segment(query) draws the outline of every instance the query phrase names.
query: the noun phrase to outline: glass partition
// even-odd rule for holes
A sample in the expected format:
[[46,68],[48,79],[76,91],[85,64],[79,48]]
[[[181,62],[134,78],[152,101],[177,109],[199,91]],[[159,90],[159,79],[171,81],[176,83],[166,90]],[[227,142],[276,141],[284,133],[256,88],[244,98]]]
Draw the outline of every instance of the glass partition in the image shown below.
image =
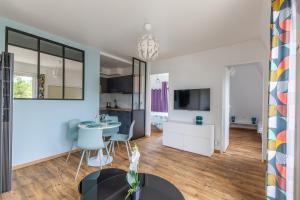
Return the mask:
[[16,98],[28,99],[37,98],[37,75],[38,73],[37,68],[38,62],[37,64],[38,53],[35,51],[18,47],[9,45],[8,47],[8,51],[14,54],[14,78],[13,93],[13,97]]
[[145,99],[146,91],[146,71],[147,66],[146,62],[140,60],[135,58],[133,58],[133,103],[132,107],[133,109],[132,114],[132,118],[135,122],[133,139],[135,139],[146,136],[145,135],[145,113],[146,97]]
[[142,62],[140,64],[140,94],[139,92],[140,96],[140,103],[139,105],[141,110],[144,110],[145,108],[145,99],[146,83],[146,78],[145,80],[146,72],[146,63]]
[[83,81],[78,81],[83,79],[80,78],[83,77],[83,63],[81,62],[76,61],[67,59],[65,59],[65,98],[70,99],[82,99],[83,97]]
[[139,74],[140,76],[139,65],[139,61],[134,59],[133,64],[133,108],[134,110],[138,110],[139,108],[139,98],[140,82],[140,78]]
[[46,54],[42,53],[40,55],[40,71],[38,80],[39,86],[38,90],[39,92],[39,98],[42,99],[62,99],[63,97],[63,58]]
[[14,99],[39,99],[44,100],[48,99],[65,100],[84,100],[84,51],[37,36],[14,29],[10,28],[6,28],[6,50],[11,53],[14,53],[15,57],[14,66],[15,64],[14,75]]

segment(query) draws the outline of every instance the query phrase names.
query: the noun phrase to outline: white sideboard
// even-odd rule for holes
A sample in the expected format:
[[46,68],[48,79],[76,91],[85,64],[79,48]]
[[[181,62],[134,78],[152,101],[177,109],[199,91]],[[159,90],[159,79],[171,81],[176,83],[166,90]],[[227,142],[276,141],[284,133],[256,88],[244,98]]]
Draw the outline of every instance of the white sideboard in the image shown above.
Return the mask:
[[163,145],[195,153],[200,154],[206,156],[211,156],[214,152],[214,125],[202,124],[204,125],[196,125],[192,123],[175,121],[168,121],[163,124]]

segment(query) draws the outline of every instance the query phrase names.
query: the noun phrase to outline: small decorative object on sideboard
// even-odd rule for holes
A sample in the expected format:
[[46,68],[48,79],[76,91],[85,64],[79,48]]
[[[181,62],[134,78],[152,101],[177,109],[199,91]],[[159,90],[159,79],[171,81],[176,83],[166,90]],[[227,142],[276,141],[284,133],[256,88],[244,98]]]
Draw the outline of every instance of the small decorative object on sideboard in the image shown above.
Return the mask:
[[231,122],[234,123],[236,118],[235,116],[231,116]]
[[137,145],[135,145],[132,149],[130,159],[130,164],[129,171],[126,176],[128,184],[130,185],[130,187],[127,194],[125,199],[127,199],[131,196],[131,200],[139,200],[140,198],[140,192],[141,192],[139,176],[138,171],[138,167],[140,155]]
[[201,116],[196,116],[196,125],[202,125],[203,123],[203,117]]
[[256,117],[252,117],[251,120],[252,124],[255,124],[253,125],[257,124],[257,118]]

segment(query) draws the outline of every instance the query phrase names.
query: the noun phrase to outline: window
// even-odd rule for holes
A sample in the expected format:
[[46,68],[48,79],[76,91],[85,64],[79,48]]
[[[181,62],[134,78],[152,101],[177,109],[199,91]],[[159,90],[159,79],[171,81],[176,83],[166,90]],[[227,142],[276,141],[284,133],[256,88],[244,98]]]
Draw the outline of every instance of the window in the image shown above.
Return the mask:
[[65,100],[84,100],[84,51],[55,42],[36,36],[13,29],[6,27],[6,50],[9,52],[14,54],[14,89],[13,93],[15,99],[38,99],[42,100],[46,99]]
[[14,76],[13,93],[13,97],[16,98],[36,98],[36,88],[37,90],[36,83],[36,77],[31,75],[22,74],[15,74]]

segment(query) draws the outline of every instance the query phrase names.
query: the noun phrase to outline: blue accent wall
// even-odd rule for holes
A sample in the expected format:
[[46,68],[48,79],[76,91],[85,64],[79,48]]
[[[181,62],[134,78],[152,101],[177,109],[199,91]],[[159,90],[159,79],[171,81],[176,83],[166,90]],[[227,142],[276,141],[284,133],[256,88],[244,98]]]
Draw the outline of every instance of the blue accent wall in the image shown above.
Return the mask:
[[0,50],[1,52],[5,50],[5,27],[7,26],[13,28],[36,35],[71,46],[81,49],[85,51],[85,100],[60,100],[14,100],[13,106],[13,139],[12,154],[13,166],[26,163],[68,151],[71,144],[66,137],[67,121],[73,118],[77,118],[84,120],[93,119],[98,112],[99,108],[99,89],[100,67],[100,53],[97,49],[85,46],[69,40],[37,29],[5,18],[0,18]]

